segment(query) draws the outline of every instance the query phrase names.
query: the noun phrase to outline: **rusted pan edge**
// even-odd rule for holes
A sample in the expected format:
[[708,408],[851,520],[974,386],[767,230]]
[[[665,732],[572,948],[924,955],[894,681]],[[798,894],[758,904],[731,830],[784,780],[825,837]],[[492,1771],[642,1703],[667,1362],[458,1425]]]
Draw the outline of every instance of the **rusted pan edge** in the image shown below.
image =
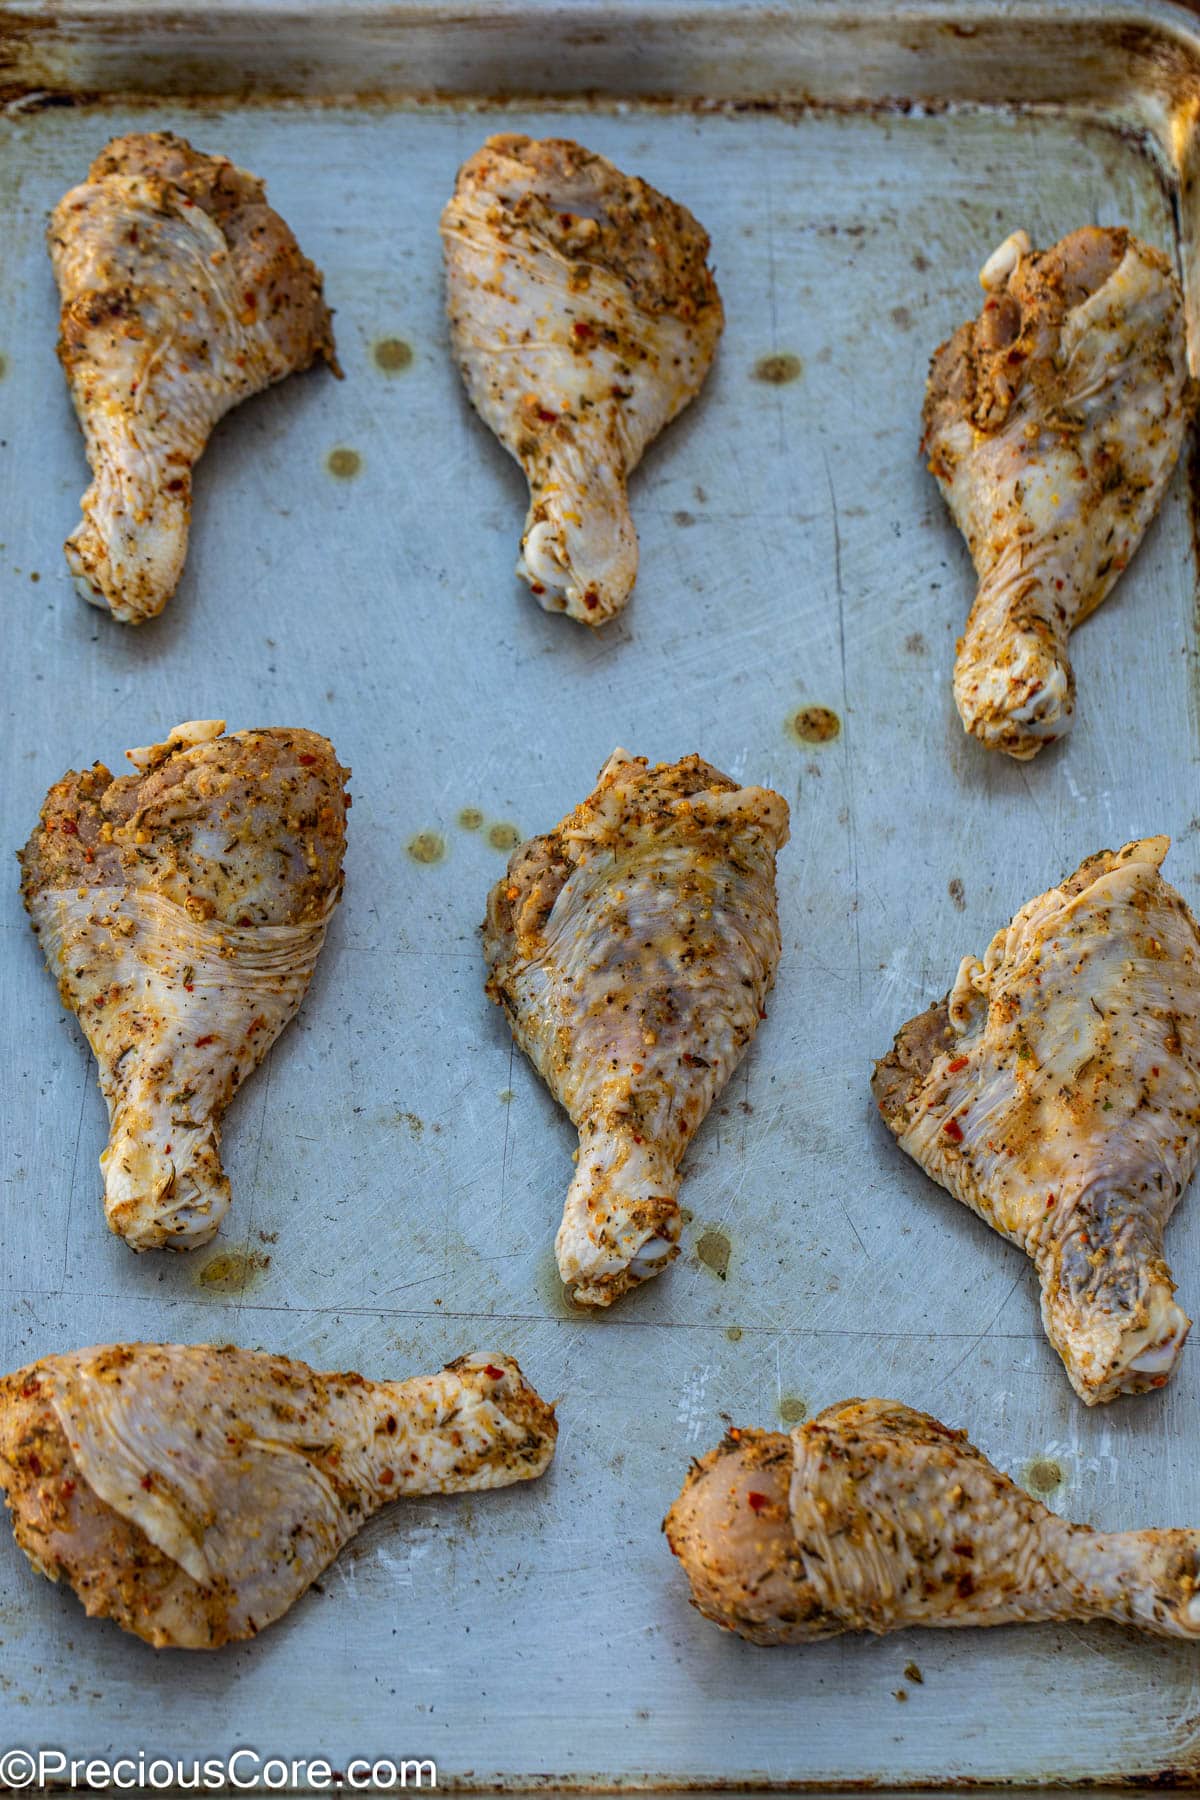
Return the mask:
[[470,0],[451,6],[432,0],[350,0],[211,0],[196,6],[177,0],[0,0],[0,80],[11,93],[336,97],[417,95],[669,97],[681,102],[901,103],[940,106],[959,102],[1116,104],[1149,100],[1170,115],[1200,92],[1200,11],[1181,0],[1035,0],[1014,10],[987,0],[792,0],[787,6],[750,6],[743,0]]

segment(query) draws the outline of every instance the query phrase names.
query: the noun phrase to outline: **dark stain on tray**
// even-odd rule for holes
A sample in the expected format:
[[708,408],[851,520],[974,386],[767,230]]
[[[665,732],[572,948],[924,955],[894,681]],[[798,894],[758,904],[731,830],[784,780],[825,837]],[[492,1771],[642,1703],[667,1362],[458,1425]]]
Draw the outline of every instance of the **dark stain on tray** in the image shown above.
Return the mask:
[[261,1251],[221,1251],[208,1259],[196,1273],[196,1283],[202,1287],[226,1294],[244,1293],[270,1265],[270,1256]]
[[326,460],[326,468],[331,475],[338,479],[352,479],[360,473],[362,465],[362,458],[356,450],[348,447],[337,447],[330,452]]
[[446,849],[445,841],[437,832],[425,831],[414,836],[407,845],[408,854],[414,861],[428,866],[438,863],[443,859]]
[[905,638],[904,649],[907,654],[914,656],[925,656],[928,651],[928,644],[923,634],[919,630],[911,633]]
[[841,729],[841,723],[837,714],[829,708],[818,706],[811,706],[800,709],[787,720],[787,729],[794,738],[806,745],[829,742],[837,738]]
[[957,910],[965,910],[965,889],[961,878],[955,877],[948,882],[948,894]]
[[696,1244],[696,1255],[699,1261],[707,1267],[722,1281],[727,1279],[732,1247],[728,1236],[721,1228],[707,1227],[700,1236]]
[[373,359],[378,369],[388,375],[402,372],[411,366],[413,359],[413,352],[411,347],[404,339],[389,337],[378,340],[373,348]]
[[1029,1461],[1022,1470],[1021,1483],[1029,1492],[1040,1498],[1051,1495],[1062,1485],[1064,1478],[1063,1470],[1056,1459],[1045,1457],[1038,1457]]
[[753,379],[771,385],[786,385],[799,378],[803,370],[802,359],[793,353],[780,352],[763,356],[754,364]]

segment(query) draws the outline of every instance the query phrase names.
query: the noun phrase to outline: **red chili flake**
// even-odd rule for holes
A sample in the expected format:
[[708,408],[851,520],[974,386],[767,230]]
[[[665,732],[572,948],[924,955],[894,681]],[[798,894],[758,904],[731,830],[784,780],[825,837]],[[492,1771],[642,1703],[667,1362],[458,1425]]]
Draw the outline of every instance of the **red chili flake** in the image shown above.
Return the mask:
[[195,1040],[195,1047],[203,1047],[215,1042],[215,1034],[207,1034]]
[[77,1485],[75,1481],[69,1479],[64,1481],[60,1489],[60,1497],[64,1500],[69,1500],[76,1490]]
[[957,1119],[953,1117],[945,1122],[942,1128],[943,1132],[955,1142],[961,1142],[963,1138],[962,1129]]
[[535,409],[538,420],[548,423],[557,422],[559,415],[555,412],[551,411],[540,406]]
[[140,1481],[140,1486],[146,1491],[152,1491],[153,1487],[153,1475],[151,1471],[147,1471],[142,1477]]
[[316,755],[309,753],[299,753],[296,760],[301,764],[307,766],[314,765],[317,761]]
[[574,322],[572,327],[573,335],[580,338],[587,338],[594,335],[594,328],[589,321],[579,320]]
[[947,1068],[947,1073],[953,1074],[959,1072],[968,1065],[969,1057],[965,1055],[957,1058],[950,1063]]
[[485,1368],[485,1372],[492,1380],[499,1380],[503,1378],[505,1371],[489,1363]]
[[169,1143],[164,1146],[164,1154],[170,1154],[173,1148],[172,1144]]
[[762,1510],[768,1503],[768,1497],[763,1493],[756,1491],[750,1491],[747,1496],[747,1500],[750,1507],[756,1513]]
[[1154,1077],[1158,1077],[1160,1073],[1159,1065],[1153,1065],[1151,1068],[1151,1073]]
[[546,591],[543,583],[531,583],[531,592],[536,595],[541,595]]
[[569,212],[561,212],[558,216],[559,225],[564,229],[569,229],[573,222],[573,215]]
[[975,1582],[973,1576],[969,1573],[965,1573],[958,1578],[956,1585],[956,1592],[960,1598],[969,1598],[975,1591]]
[[594,590],[590,589],[585,592],[583,598],[585,606],[590,610],[596,609],[599,605],[599,598]]
[[183,983],[185,990],[190,993],[194,991],[194,983]]
[[252,927],[252,920],[248,915],[244,915],[237,920],[237,922],[240,927]]
[[42,1473],[42,1466],[40,1460],[36,1454],[31,1453],[27,1460],[27,1466],[34,1475],[40,1477]]
[[76,821],[72,819],[64,819],[61,823],[61,829],[64,834],[72,836],[78,836],[78,825]]
[[394,1482],[395,1476],[394,1471],[391,1467],[382,1469],[379,1476],[380,1485],[389,1486]]
[[397,1428],[397,1421],[394,1415],[389,1414],[385,1422],[385,1429],[388,1435],[395,1435]]
[[185,486],[185,481],[181,478],[175,478],[166,484],[166,490],[171,493],[177,493],[183,490]]
[[1053,1192],[1048,1192],[1046,1200],[1046,1209],[1049,1210],[1055,1203],[1056,1197]]

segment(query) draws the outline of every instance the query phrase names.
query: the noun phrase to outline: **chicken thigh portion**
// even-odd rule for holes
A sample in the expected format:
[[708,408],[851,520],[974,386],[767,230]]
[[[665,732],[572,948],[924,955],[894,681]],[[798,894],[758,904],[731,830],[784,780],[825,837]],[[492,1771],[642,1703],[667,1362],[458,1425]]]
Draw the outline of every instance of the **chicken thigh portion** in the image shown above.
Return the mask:
[[1200,1531],[1150,1530],[1104,1533],[1060,1519],[1007,1478],[960,1432],[896,1401],[852,1399],[830,1407],[791,1433],[731,1430],[721,1445],[693,1463],[663,1529],[691,1584],[693,1605],[718,1625],[758,1644],[805,1643],[850,1631],[888,1632],[915,1626],[982,1626],[1031,1621],[1111,1619],[1164,1636],[1200,1640]]
[[253,1636],[285,1613],[377,1509],[404,1496],[483,1491],[538,1477],[551,1462],[557,1430],[554,1414],[508,1357],[462,1357],[435,1376],[376,1383],[356,1374],[319,1374],[301,1362],[239,1348],[134,1343],[51,1356],[0,1380],[0,1480],[19,1545],[37,1570],[54,1582],[64,1576],[92,1617],[106,1617],[156,1647],[208,1649]]
[[266,203],[264,184],[223,157],[205,155],[169,132],[118,137],[95,160],[85,182],[67,192],[50,217],[47,242],[62,301],[59,353],[82,430],[94,480],[82,499],[83,521],[65,544],[66,559],[83,597],[128,624],[157,616],[174,591],[184,566],[191,509],[192,470],[220,417],[241,401],[322,356],[337,370],[331,322],[319,271],[303,256],[289,227]]
[[1164,255],[1124,230],[1085,227],[1043,252],[1033,251],[1024,232],[1013,233],[990,258],[980,278],[988,296],[979,317],[962,326],[933,357],[925,406],[922,448],[974,560],[979,588],[957,653],[954,697],[965,728],[986,746],[1025,760],[1070,729],[1075,684],[1067,652],[1069,631],[1102,602],[1133,555],[1156,511],[1179,453],[1194,403],[1181,288]]
[[542,605],[597,627],[624,608],[637,574],[638,548],[625,482],[647,446],[701,389],[724,323],[721,301],[708,264],[709,237],[685,208],[576,143],[506,134],[490,138],[463,166],[441,219],[452,343],[471,402],[527,474],[531,498],[517,569]]
[[1040,1277],[1043,1325],[1076,1391],[1088,1405],[1164,1385],[1176,1364],[1191,1322],[1174,1300],[1174,1283],[1163,1255],[1164,1228],[1195,1167],[1200,1147],[1200,932],[1184,900],[1159,874],[1170,840],[1159,836],[1089,857],[1063,884],[1032,900],[994,938],[983,959],[965,957],[948,997],[901,1028],[892,1051],[877,1064],[872,1087],[885,1123],[925,1171],[1031,1257]]
[[110,1118],[110,1139],[101,1159],[109,1226],[134,1249],[199,1247],[212,1239],[231,1199],[219,1152],[221,1119],[233,1095],[296,1013],[308,986],[341,892],[348,776],[325,737],[305,730],[267,729],[223,735],[223,721],[199,721],[175,727],[165,743],[127,753],[139,772],[116,779],[103,764],[64,776],[47,795],[38,825],[21,855],[23,897],[64,1006],[77,1015],[96,1059]]
[[489,996],[505,1008],[513,1035],[580,1132],[577,1163],[556,1242],[559,1273],[577,1304],[603,1307],[662,1270],[678,1253],[680,1167],[686,1148],[754,1037],[780,956],[774,858],[788,837],[788,804],[770,789],[742,787],[694,755],[653,767],[618,748],[603,768],[595,791],[552,832],[519,846],[491,895],[484,930]]

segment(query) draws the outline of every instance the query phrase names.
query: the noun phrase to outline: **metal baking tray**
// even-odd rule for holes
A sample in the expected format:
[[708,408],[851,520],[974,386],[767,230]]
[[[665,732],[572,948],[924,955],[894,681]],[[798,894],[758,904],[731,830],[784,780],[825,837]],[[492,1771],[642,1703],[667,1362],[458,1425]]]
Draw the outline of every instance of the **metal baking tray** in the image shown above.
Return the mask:
[[[767,1653],[722,1636],[695,1615],[657,1527],[689,1461],[734,1421],[772,1425],[852,1393],[899,1396],[959,1425],[1064,1513],[1104,1526],[1200,1523],[1200,1359],[1195,1341],[1165,1393],[1085,1412],[1043,1338],[1026,1262],[921,1176],[872,1116],[869,1063],[1015,908],[1099,846],[1170,831],[1169,878],[1200,903],[1196,579],[1187,466],[1117,593],[1075,640],[1080,716],[1070,740],[1027,766],[988,756],[963,737],[950,696],[950,662],[972,589],[968,559],[915,448],[928,353],[975,306],[981,261],[1018,224],[1041,244],[1084,222],[1125,223],[1178,258],[1194,307],[1200,16],[1159,0],[727,3],[675,0],[418,4],[26,0],[0,10],[0,572],[4,657],[2,845],[17,849],[55,777],[195,717],[321,728],[354,770],[347,892],[303,1012],[233,1108],[225,1139],[235,1205],[217,1245],[189,1257],[133,1256],[104,1229],[96,1161],[105,1131],[90,1057],[41,966],[8,866],[1,993],[2,1365],[108,1339],[233,1340],[375,1375],[412,1373],[478,1346],[513,1351],[543,1392],[562,1395],[559,1457],[543,1483],[486,1498],[402,1506],[376,1520],[308,1598],[257,1642],[210,1657],[151,1653],[31,1574],[0,1532],[0,1737],[84,1753],[432,1756],[445,1788],[573,1790],[1189,1782],[1200,1773],[1198,1652],[1104,1627],[934,1633]],[[692,750],[789,798],[793,839],[779,861],[784,957],[768,1023],[689,1156],[685,1253],[667,1275],[597,1319],[563,1304],[551,1253],[574,1137],[484,999],[477,926],[513,835],[547,828],[578,800],[615,744],[662,759]],[[632,482],[642,573],[630,611],[598,637],[537,609],[512,572],[525,495],[519,473],[470,412],[447,348],[436,224],[459,162],[493,128],[575,135],[685,201],[710,230],[729,323],[709,385]],[[74,597],[60,552],[86,478],[81,444],[54,355],[57,303],[41,238],[46,211],[112,133],[171,126],[253,168],[326,276],[346,378],[296,377],[231,415],[201,464],[188,572],[160,621],[120,628]],[[1200,1196],[1188,1196],[1168,1240],[1184,1304],[1200,1308]],[[791,722],[810,705],[838,715],[836,738],[803,744]]]

